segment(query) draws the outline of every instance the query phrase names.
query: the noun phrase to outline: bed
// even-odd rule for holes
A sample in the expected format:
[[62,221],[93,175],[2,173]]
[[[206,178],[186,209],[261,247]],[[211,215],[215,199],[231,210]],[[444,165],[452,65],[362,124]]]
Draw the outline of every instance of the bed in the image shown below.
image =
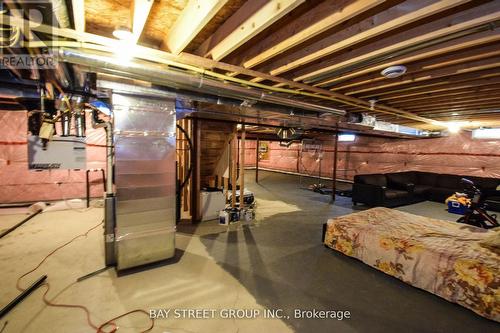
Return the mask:
[[470,309],[482,316],[500,322],[500,254],[482,246],[478,243],[496,231],[482,229],[452,222],[428,218],[386,208],[374,208],[368,210],[332,219],[323,226],[323,241],[326,246],[363,262],[387,274],[397,278],[411,285],[425,290]]

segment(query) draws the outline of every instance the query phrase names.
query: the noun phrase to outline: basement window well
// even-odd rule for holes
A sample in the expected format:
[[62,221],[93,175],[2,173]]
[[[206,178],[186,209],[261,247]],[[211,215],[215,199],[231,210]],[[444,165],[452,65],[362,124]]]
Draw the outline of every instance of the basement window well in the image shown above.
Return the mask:
[[500,128],[481,128],[473,130],[472,131],[472,138],[475,139],[500,139]]
[[354,142],[356,138],[356,135],[354,134],[340,134],[338,137],[339,142]]

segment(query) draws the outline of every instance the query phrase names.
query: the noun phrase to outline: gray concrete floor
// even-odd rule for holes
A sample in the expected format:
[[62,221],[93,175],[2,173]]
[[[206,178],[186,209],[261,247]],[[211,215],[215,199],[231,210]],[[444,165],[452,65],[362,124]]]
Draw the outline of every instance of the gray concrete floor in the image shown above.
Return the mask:
[[[470,311],[424,291],[414,288],[354,260],[324,247],[321,243],[321,226],[327,219],[353,212],[350,198],[338,197],[334,205],[330,205],[330,197],[306,190],[308,179],[299,184],[299,177],[261,171],[259,185],[253,182],[253,172],[247,172],[247,184],[257,197],[256,221],[223,227],[212,221],[193,226],[180,224],[176,239],[178,252],[175,258],[128,274],[117,275],[112,269],[79,283],[74,282],[78,277],[101,268],[103,264],[102,230],[98,229],[58,252],[39,269],[22,281],[25,286],[42,274],[47,274],[51,289],[48,296],[57,302],[86,305],[90,309],[94,322],[98,323],[134,308],[209,309],[282,309],[292,318],[276,319],[173,319],[157,320],[154,332],[380,332],[493,332],[499,325]],[[0,292],[0,306],[4,305],[18,293],[15,287],[17,277],[35,265],[51,250],[102,220],[102,208],[80,211],[71,210],[42,213],[13,233],[0,240],[0,262],[2,269]],[[46,287],[42,287],[0,321],[0,330],[5,320],[10,321],[4,332],[93,332],[85,323],[85,315],[78,310],[48,307],[43,304],[41,297]],[[293,319],[293,309],[349,310],[352,315],[352,319],[340,321],[333,319]],[[426,202],[398,209],[426,216],[455,220],[458,216],[447,213],[443,204]],[[134,315],[119,321],[120,332],[136,332],[148,325],[144,316]],[[23,217],[17,210],[15,215],[0,215],[0,229]]]

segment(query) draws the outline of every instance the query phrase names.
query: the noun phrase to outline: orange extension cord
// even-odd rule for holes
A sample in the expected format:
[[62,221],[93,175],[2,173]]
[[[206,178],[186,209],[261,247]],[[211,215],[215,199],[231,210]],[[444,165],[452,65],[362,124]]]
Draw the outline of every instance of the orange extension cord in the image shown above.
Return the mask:
[[[90,312],[88,308],[82,305],[76,304],[65,304],[55,303],[47,298],[47,295],[50,289],[49,283],[45,282],[44,284],[47,288],[43,296],[43,300],[46,305],[54,307],[76,308],[85,311],[87,322],[89,326],[96,330],[97,333],[113,333],[118,330],[118,326],[113,322],[119,319],[134,313],[143,313],[148,316],[152,324],[145,330],[140,332],[143,333],[148,332],[152,330],[154,326],[154,319],[149,317],[148,313],[144,310],[140,309],[133,310],[115,317],[98,326],[92,322]],[[73,239],[56,248],[41,260],[37,266],[20,276],[15,284],[18,290],[22,291],[26,290],[20,286],[20,281],[29,274],[35,271],[51,256],[59,250],[81,237],[86,237],[93,230],[100,226],[103,222],[100,223],[87,230],[85,233],[75,236]],[[103,329],[110,327],[111,331],[106,331]]]

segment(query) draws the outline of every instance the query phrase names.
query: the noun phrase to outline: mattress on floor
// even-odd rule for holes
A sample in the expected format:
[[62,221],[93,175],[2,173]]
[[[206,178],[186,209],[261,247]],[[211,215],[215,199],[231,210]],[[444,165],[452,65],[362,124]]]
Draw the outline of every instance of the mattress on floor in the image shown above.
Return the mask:
[[344,254],[358,259],[369,265],[374,267],[411,285],[428,291],[448,300],[459,304],[483,316],[500,322],[500,256],[492,251],[480,246],[479,242],[495,231],[482,229],[452,222],[428,218],[386,208],[375,208],[332,219],[326,224],[324,241],[325,245]]

